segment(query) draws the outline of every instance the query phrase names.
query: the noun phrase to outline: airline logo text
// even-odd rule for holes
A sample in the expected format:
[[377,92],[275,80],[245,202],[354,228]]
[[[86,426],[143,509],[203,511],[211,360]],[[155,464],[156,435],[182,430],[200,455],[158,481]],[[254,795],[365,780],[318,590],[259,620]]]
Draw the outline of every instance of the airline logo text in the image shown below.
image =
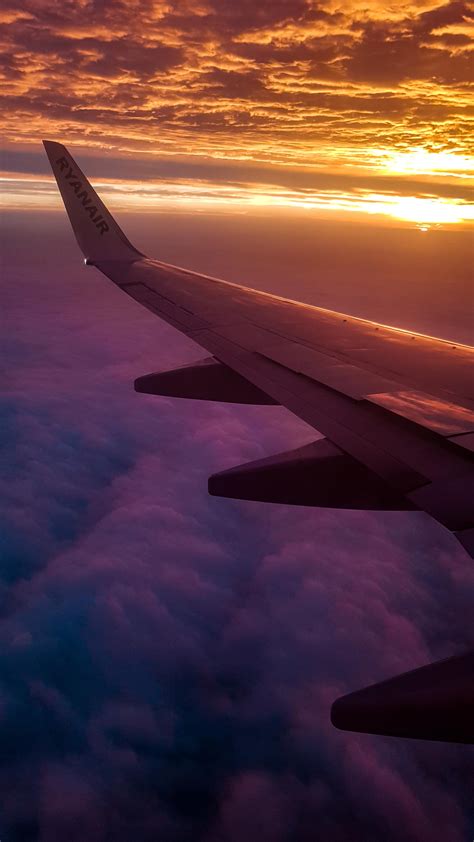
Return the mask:
[[74,191],[78,200],[80,200],[83,208],[102,235],[109,230],[109,226],[94,204],[87,191],[83,189],[83,185],[70,166],[64,155],[55,162],[61,169],[61,173]]

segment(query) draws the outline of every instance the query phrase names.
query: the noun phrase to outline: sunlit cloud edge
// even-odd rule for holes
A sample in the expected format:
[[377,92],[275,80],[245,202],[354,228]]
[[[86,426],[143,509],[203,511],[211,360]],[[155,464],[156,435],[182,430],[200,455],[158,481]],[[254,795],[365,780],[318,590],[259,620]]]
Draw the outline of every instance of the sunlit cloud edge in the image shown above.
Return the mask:
[[[112,209],[133,212],[162,212],[167,211],[236,213],[261,211],[274,212],[283,210],[313,213],[318,216],[354,218],[363,221],[402,224],[426,230],[430,227],[471,226],[474,222],[474,204],[460,199],[449,199],[427,195],[403,195],[360,188],[349,191],[330,189],[295,189],[259,183],[217,183],[200,179],[145,181],[96,180],[95,186]],[[54,184],[46,177],[4,173],[0,175],[1,190],[0,206],[3,210],[54,209],[62,207]]]

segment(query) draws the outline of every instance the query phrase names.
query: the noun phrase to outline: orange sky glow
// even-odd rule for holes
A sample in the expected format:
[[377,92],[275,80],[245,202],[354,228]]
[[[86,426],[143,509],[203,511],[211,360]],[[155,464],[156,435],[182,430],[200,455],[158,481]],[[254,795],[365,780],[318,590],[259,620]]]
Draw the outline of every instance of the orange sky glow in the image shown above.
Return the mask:
[[19,8],[6,4],[0,14],[4,63],[2,70],[3,153],[0,165],[2,205],[8,208],[59,206],[40,146],[43,137],[66,142],[112,206],[132,210],[159,210],[167,207],[238,212],[284,208],[324,215],[400,223],[426,230],[430,227],[467,226],[474,220],[472,136],[474,101],[472,96],[474,11],[472,3],[402,0],[389,4],[376,0],[184,0],[131,0],[111,3],[77,0],[58,4],[37,0],[25,0]]

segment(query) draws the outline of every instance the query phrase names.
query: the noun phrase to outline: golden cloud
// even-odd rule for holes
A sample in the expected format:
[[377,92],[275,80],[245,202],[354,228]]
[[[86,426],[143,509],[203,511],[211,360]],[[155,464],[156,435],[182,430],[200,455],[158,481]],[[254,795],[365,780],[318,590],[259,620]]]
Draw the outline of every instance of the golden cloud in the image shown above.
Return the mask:
[[75,145],[156,158],[185,155],[204,161],[248,162],[286,169],[304,166],[315,172],[429,175],[433,184],[456,183],[464,190],[472,173],[472,66],[469,60],[473,19],[467,3],[402,0],[388,7],[379,0],[327,0],[317,3],[307,0],[263,0],[257,5],[249,0],[188,0],[179,3],[144,0],[98,5],[90,0],[67,0],[61,5],[25,0],[21,12],[5,8],[0,19],[5,60],[1,74],[6,147],[34,148],[42,136],[54,137]]

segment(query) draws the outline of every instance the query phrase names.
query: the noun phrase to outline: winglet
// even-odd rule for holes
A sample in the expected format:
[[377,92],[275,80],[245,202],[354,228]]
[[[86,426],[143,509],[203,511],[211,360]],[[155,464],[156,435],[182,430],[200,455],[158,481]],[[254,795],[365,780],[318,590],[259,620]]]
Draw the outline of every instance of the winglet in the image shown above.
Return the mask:
[[130,262],[144,257],[128,240],[69,153],[63,145],[52,141],[43,141],[44,146],[56,180],[77,241],[87,261],[91,263],[105,261],[121,261]]

